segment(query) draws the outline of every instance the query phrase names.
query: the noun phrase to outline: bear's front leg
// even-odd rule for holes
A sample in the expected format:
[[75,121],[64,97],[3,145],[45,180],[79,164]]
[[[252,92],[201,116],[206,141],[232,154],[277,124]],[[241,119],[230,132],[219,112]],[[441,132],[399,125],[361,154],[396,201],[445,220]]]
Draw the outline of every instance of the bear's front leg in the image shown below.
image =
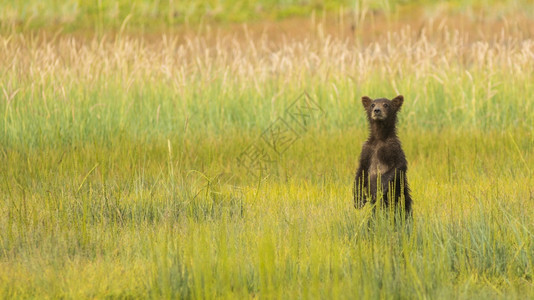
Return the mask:
[[359,166],[355,178],[353,186],[353,196],[354,204],[355,208],[362,208],[367,201],[368,193],[369,190],[368,181],[369,174],[368,173],[370,162],[370,158],[372,151],[366,144],[363,145],[359,160]]
[[353,190],[353,194],[354,204],[355,208],[361,208],[365,205],[367,201],[368,181],[366,172],[360,167],[356,173],[356,176],[354,181]]

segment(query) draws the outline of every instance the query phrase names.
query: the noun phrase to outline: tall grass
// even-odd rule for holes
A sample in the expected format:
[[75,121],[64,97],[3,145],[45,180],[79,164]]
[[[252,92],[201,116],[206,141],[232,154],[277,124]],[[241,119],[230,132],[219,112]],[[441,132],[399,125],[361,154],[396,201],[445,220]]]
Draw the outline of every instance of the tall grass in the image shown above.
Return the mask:
[[[305,39],[288,39],[276,44],[267,36],[214,33],[191,37],[163,35],[155,39],[125,35],[89,38],[19,34],[1,36],[0,85],[3,95],[0,102],[0,294],[7,298],[63,297],[240,298],[265,297],[298,298],[528,298],[533,296],[534,248],[533,105],[529,98],[534,90],[534,40],[512,25],[481,40],[462,30],[428,27],[418,31],[405,27],[372,42],[315,34]],[[371,216],[369,209],[357,211],[353,209],[350,190],[357,157],[367,132],[360,96],[389,97],[401,93],[406,97],[398,129],[410,164],[408,174],[414,200],[414,218],[408,226],[391,226],[387,215]],[[326,112],[257,180],[235,162],[245,147],[258,141],[262,132],[305,90]]]

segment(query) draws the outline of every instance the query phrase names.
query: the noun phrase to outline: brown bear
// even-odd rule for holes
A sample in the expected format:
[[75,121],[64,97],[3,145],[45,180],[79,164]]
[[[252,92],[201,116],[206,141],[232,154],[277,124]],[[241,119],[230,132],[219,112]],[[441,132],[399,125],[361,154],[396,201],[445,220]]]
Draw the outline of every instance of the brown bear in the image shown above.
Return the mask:
[[359,161],[359,167],[356,173],[353,190],[354,204],[356,208],[361,208],[367,202],[376,203],[379,199],[384,206],[392,204],[396,207],[403,207],[407,217],[411,212],[412,201],[406,177],[407,163],[400,141],[396,133],[397,114],[403,104],[404,96],[400,95],[391,100],[381,98],[373,100],[366,96],[362,97],[362,103],[366,111],[370,130],[369,138],[363,145]]

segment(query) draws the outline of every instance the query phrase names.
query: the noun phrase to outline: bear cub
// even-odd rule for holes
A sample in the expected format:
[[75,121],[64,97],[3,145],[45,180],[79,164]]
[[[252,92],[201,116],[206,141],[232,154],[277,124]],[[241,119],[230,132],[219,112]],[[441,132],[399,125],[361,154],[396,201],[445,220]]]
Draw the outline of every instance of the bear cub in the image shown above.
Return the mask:
[[393,205],[404,208],[406,217],[411,215],[411,209],[412,201],[406,177],[407,163],[400,141],[396,133],[397,115],[405,99],[400,95],[391,100],[381,98],[373,100],[366,96],[362,97],[362,103],[366,111],[370,132],[369,138],[363,145],[355,178],[353,192],[355,208],[362,208],[366,202],[374,203],[381,198],[384,206]]

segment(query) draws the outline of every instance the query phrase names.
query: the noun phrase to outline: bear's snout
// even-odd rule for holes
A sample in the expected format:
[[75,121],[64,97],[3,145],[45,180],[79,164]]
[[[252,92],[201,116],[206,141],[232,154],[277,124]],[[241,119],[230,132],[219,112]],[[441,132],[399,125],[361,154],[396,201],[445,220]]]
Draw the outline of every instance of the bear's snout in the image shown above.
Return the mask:
[[378,121],[385,120],[387,116],[387,114],[385,110],[377,105],[377,106],[372,109],[371,118]]

